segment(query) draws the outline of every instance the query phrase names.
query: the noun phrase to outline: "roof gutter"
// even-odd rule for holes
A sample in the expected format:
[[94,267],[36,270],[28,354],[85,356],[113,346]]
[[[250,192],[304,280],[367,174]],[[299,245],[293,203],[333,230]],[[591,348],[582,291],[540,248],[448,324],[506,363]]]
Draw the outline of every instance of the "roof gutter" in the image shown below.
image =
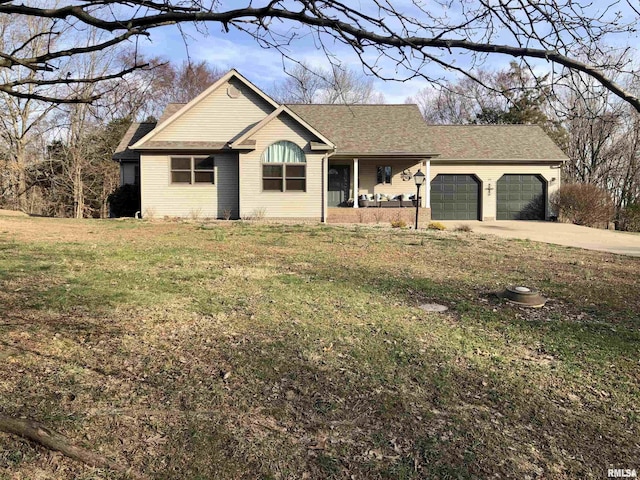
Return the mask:
[[334,155],[338,157],[354,157],[362,159],[371,158],[387,158],[391,157],[398,158],[417,158],[421,159],[430,158],[428,159],[439,157],[440,154],[436,153],[430,153],[426,152],[422,153],[408,152],[368,152],[364,153],[352,152],[334,152]]
[[565,163],[569,159],[494,159],[460,159],[438,158],[434,160],[436,164],[472,164],[479,165],[486,164],[520,164],[525,165],[534,163],[537,164],[544,164],[555,165],[559,163]]

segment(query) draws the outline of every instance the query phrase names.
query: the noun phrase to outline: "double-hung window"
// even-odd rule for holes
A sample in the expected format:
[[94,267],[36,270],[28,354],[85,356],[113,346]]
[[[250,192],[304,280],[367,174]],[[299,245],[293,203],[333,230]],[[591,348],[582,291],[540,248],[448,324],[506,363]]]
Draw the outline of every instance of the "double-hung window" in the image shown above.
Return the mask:
[[287,191],[306,191],[306,158],[302,149],[294,143],[289,141],[280,141],[270,145],[262,154],[262,167],[263,191],[278,191],[282,192]]
[[377,166],[377,184],[390,184],[392,176],[392,170],[391,166]]
[[206,157],[171,157],[171,184],[215,184],[214,158],[211,156]]

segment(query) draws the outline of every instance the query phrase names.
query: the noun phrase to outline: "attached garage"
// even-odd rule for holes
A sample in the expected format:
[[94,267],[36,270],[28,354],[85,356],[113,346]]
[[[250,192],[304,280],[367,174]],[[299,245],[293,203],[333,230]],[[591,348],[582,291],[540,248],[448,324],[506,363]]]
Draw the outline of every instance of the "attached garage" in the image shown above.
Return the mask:
[[546,182],[541,176],[532,174],[505,174],[498,181],[496,187],[497,201],[496,220],[545,220],[546,194]]
[[431,215],[433,220],[478,220],[480,212],[480,186],[479,181],[474,175],[466,174],[438,174],[431,182]]
[[[427,131],[434,144],[433,150],[440,155],[431,158],[425,170],[432,181],[432,203],[428,205],[429,191],[425,194],[427,206],[431,206],[433,219],[466,219],[488,221],[507,219],[545,219],[554,213],[549,210],[549,198],[561,186],[561,168],[567,157],[538,125],[428,125]],[[460,176],[463,183],[479,189],[477,197],[472,192],[471,197],[477,201],[479,216],[474,205],[466,200],[460,190]],[[456,207],[443,205],[448,197],[455,197]]]

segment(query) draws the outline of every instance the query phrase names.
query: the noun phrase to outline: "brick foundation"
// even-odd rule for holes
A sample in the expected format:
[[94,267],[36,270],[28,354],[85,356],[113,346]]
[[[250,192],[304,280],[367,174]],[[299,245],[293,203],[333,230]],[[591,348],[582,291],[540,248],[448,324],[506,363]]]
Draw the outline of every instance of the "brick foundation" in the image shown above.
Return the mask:
[[[360,208],[356,209],[347,207],[342,208],[329,208],[327,222],[332,223],[389,223],[400,218],[405,221],[407,225],[413,225],[415,221],[415,208]],[[431,209],[425,208],[419,208],[419,222],[420,226],[425,226],[431,219]]]

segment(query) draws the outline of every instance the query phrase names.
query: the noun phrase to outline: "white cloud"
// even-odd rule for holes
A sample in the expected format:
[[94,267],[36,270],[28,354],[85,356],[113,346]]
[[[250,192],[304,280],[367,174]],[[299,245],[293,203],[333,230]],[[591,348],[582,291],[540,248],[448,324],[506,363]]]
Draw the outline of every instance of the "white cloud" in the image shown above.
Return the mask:
[[[204,60],[213,65],[223,69],[235,68],[261,88],[269,90],[275,82],[284,78],[283,64],[287,63],[276,49],[262,49],[255,40],[247,34],[235,30],[228,33],[211,31],[207,34],[199,33],[192,25],[183,25],[187,43],[176,27],[166,27],[157,29],[152,32],[152,41],[141,47],[146,54],[164,56],[176,62],[180,62],[188,57],[199,62]],[[405,82],[374,80],[376,90],[383,94],[387,103],[403,103],[408,96],[414,95],[429,84],[426,80],[417,78]],[[311,36],[306,36],[289,46],[291,57],[306,62],[313,67],[329,67],[329,62],[325,52],[316,45]],[[345,65],[360,71],[362,67],[360,59],[351,48],[333,40],[328,40],[325,45],[335,59]],[[385,58],[378,58],[377,52],[366,53],[366,61],[379,66],[384,76],[401,78],[405,71],[394,62]],[[511,58],[492,57],[492,62],[487,61],[484,67],[499,68],[507,66]],[[455,78],[457,74],[443,72],[433,65],[434,75]],[[468,63],[467,57],[455,55],[461,67]]]

